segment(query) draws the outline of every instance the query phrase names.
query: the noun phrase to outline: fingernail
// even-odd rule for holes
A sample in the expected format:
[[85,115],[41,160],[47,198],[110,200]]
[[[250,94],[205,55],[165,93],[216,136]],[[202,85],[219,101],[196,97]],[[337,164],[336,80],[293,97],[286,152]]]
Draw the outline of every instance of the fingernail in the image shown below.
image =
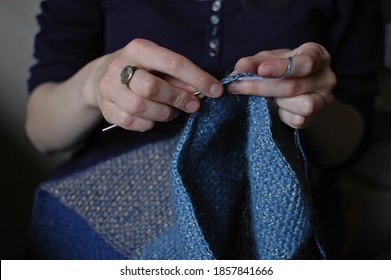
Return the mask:
[[185,108],[188,113],[192,113],[197,111],[198,109],[198,102],[194,101],[191,101],[186,104]]
[[221,95],[223,90],[222,85],[220,83],[216,83],[214,84],[210,87],[209,94],[214,97],[217,97]]

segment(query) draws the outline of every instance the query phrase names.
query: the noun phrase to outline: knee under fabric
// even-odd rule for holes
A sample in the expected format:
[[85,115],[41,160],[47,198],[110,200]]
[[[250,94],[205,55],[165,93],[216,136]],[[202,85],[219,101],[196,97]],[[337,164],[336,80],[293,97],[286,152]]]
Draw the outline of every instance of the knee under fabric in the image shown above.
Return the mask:
[[49,259],[278,259],[315,258],[320,256],[314,243],[315,233],[312,221],[312,210],[309,193],[304,174],[302,153],[298,150],[295,131],[281,123],[270,99],[260,97],[247,97],[225,94],[220,99],[203,99],[200,111],[191,115],[181,135],[143,146],[105,161],[71,176],[44,183],[37,192],[30,235],[30,257]]

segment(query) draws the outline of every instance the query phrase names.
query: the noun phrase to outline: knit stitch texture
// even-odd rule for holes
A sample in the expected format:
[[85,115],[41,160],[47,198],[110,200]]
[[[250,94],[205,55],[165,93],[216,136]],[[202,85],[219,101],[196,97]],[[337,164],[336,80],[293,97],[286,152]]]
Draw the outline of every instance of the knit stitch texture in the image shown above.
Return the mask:
[[[184,239],[189,244],[188,253],[190,258],[207,258],[224,254],[229,246],[234,246],[230,237],[234,225],[238,223],[235,213],[237,203],[244,203],[243,207],[250,213],[249,228],[253,250],[257,259],[291,259],[299,256],[308,241],[311,229],[310,206],[301,180],[302,176],[298,176],[282,153],[273,137],[272,126],[272,116],[269,111],[270,105],[267,99],[260,97],[241,98],[228,94],[218,100],[209,99],[204,103],[200,112],[192,116],[178,145],[178,149],[174,156],[172,172],[175,208],[178,218],[178,223]],[[237,200],[241,192],[247,192],[248,201]],[[295,168],[299,167],[299,156],[294,161]],[[285,139],[279,145],[288,145],[289,140]],[[296,149],[293,145],[288,149]],[[275,120],[279,121],[276,115]]]

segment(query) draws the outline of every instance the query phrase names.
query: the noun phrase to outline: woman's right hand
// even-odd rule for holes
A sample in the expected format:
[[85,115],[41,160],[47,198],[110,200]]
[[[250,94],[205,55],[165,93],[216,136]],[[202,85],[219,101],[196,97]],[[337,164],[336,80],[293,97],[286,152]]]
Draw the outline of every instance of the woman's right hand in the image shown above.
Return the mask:
[[[182,56],[147,40],[141,39],[135,39],[122,49],[112,54],[107,55],[95,61],[93,81],[86,91],[90,105],[99,109],[104,117],[108,122],[129,130],[140,131],[146,131],[151,129],[155,122],[168,122],[177,116],[180,110],[190,113],[197,111],[200,105],[199,100],[192,92],[199,91],[210,97],[219,97],[224,90],[218,80],[198,67],[189,60]],[[120,73],[127,64],[138,67],[127,86],[120,82]]]
[[[200,105],[198,99],[193,93],[197,90],[210,97],[217,97],[222,94],[223,89],[219,81],[182,56],[147,40],[135,39],[122,49],[94,60],[87,64],[68,80],[59,83],[47,82],[40,85],[30,95],[27,106],[26,125],[26,132],[30,139],[37,149],[44,153],[54,153],[60,151],[67,150],[79,145],[104,117],[108,122],[133,131],[146,131],[151,129],[156,122],[166,122],[176,117],[179,109],[191,113],[197,111]],[[140,67],[135,72],[129,84],[129,88],[121,83],[120,76],[121,70],[127,65]]]

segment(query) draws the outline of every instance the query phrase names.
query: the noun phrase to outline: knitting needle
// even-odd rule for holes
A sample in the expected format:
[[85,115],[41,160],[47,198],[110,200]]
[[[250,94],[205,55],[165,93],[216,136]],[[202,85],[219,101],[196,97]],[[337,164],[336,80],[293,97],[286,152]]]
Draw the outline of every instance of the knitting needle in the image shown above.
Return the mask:
[[102,128],[102,132],[105,132],[110,130],[118,126],[114,124],[115,125],[112,125],[103,129]]
[[[103,129],[102,128],[102,132],[104,132],[108,131],[117,127],[117,125],[115,124],[112,125],[107,127]],[[201,99],[205,96],[199,91],[197,91],[193,93],[193,95],[199,97],[197,98]]]

